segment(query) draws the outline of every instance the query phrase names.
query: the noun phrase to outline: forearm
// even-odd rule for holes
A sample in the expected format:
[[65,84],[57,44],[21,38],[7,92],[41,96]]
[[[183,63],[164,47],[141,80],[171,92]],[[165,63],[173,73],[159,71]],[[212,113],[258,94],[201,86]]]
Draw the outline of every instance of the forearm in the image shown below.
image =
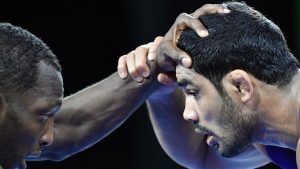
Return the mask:
[[145,100],[158,86],[158,82],[154,80],[155,76],[151,76],[149,79],[145,79],[144,83],[137,83],[130,78],[122,79],[115,73],[102,81],[64,99],[63,105],[61,111],[55,120],[54,141],[52,145],[48,148],[46,150],[43,155],[46,159],[57,160],[63,159],[71,155],[81,151],[91,146],[103,138],[121,125]]
[[192,123],[184,120],[182,115],[184,110],[184,100],[183,93],[179,90],[170,95],[161,96],[161,98],[155,97],[155,99],[151,98],[147,101],[148,109],[149,107],[150,118],[156,135],[162,147],[167,154],[174,160],[178,163],[186,167],[191,168],[200,168],[201,162],[204,158],[206,151],[207,147],[205,143],[205,135],[200,135],[195,133]]

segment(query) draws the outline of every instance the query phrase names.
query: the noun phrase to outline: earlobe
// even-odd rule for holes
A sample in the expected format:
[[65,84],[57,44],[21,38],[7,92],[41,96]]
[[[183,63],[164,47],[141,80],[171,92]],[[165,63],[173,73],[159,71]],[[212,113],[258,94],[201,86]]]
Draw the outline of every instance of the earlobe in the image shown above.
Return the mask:
[[252,96],[253,92],[253,86],[251,80],[249,76],[245,71],[241,70],[235,70],[231,72],[229,76],[232,83],[238,90],[240,94],[240,97],[241,101],[245,103],[245,102],[249,101]]

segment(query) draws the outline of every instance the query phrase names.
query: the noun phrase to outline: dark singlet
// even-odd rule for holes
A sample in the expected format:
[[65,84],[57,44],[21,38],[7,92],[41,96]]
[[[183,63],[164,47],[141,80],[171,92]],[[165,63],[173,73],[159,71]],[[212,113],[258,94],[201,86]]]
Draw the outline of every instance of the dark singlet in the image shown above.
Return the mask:
[[272,146],[265,146],[267,152],[270,158],[273,162],[274,163],[280,167],[280,168],[285,169],[297,169],[296,156],[296,151],[294,151],[290,149],[278,147]]

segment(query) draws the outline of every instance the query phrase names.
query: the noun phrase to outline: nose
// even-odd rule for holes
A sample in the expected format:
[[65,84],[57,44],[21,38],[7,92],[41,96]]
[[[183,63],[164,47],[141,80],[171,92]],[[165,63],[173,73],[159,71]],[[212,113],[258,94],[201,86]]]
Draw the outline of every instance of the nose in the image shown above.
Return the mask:
[[196,122],[196,124],[200,120],[197,112],[199,109],[198,110],[198,105],[196,101],[195,100],[188,97],[185,100],[185,105],[183,114],[183,118],[188,121]]
[[184,119],[188,121],[196,122],[200,121],[199,120],[197,113],[195,111],[191,111],[185,110],[183,114]]
[[52,144],[53,140],[53,122],[54,121],[50,120],[49,121],[46,125],[45,130],[41,138],[40,139],[40,146],[48,146]]
[[199,121],[199,117],[196,111],[195,112],[195,107],[193,107],[193,104],[188,104],[187,100],[186,102],[185,109],[184,108],[183,118],[188,121],[197,122]]

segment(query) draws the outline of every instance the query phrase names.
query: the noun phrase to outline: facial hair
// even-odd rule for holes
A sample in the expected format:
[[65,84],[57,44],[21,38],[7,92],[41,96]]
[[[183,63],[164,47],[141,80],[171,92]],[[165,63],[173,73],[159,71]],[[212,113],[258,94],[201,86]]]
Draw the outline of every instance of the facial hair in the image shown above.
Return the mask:
[[221,127],[224,134],[221,138],[221,142],[219,143],[218,150],[219,154],[224,157],[233,157],[239,154],[249,147],[252,142],[253,135],[257,126],[258,119],[257,115],[251,114],[247,114],[243,113],[241,107],[234,104],[230,97],[225,92],[222,97],[223,103],[221,111],[220,116],[217,121],[218,125]]

